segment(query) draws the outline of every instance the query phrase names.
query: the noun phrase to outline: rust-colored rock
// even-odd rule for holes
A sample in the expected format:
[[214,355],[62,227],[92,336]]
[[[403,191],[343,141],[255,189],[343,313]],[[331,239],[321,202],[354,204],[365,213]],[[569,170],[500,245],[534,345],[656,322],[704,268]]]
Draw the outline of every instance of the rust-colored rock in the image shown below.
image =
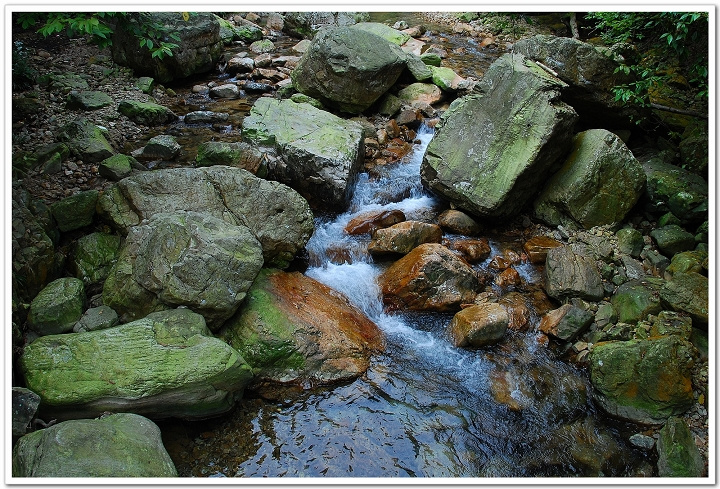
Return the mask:
[[368,251],[373,255],[393,253],[396,254],[407,254],[413,249],[421,244],[428,243],[440,243],[442,239],[442,230],[438,225],[414,221],[404,221],[387,228],[375,230],[372,239],[368,246]]
[[499,286],[504,288],[512,286],[517,286],[521,284],[521,278],[518,272],[513,268],[509,267],[496,276],[495,283]]
[[345,231],[351,235],[356,235],[370,233],[378,229],[388,227],[406,220],[405,214],[399,209],[393,210],[372,211],[361,214],[350,220],[345,227]]
[[501,340],[508,326],[509,318],[505,308],[497,303],[486,303],[468,307],[455,314],[448,328],[449,333],[456,347],[480,347],[494,344]]
[[503,295],[498,302],[502,306],[506,309],[509,318],[508,329],[516,331],[522,331],[527,330],[531,315],[531,310],[528,306],[528,299],[519,292],[510,292],[510,293]]
[[491,248],[487,239],[481,238],[483,239],[462,239],[450,242],[448,239],[448,247],[458,252],[470,263],[478,263],[487,259],[491,252]]
[[470,266],[449,249],[439,244],[422,244],[396,262],[380,275],[378,281],[382,289],[384,302],[390,309],[399,309],[449,311],[459,310],[462,303],[473,303],[480,282]]
[[547,236],[536,236],[524,243],[524,249],[532,263],[537,264],[544,264],[546,259],[548,250],[554,248],[562,246],[563,243]]
[[511,262],[501,256],[498,255],[493,257],[489,264],[489,268],[497,270],[505,270],[511,266]]

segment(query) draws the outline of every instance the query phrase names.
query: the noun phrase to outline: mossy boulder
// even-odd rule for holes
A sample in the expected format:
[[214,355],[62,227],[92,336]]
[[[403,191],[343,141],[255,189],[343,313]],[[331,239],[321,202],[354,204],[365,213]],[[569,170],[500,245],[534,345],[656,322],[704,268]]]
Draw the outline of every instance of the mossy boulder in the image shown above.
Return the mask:
[[572,149],[560,170],[551,177],[534,204],[534,213],[536,217],[552,225],[577,226],[587,229],[598,226],[622,222],[626,216],[641,196],[646,184],[646,177],[642,167],[621,139],[613,133],[603,129],[592,129],[578,134],[574,137]]
[[695,239],[694,235],[688,232],[681,227],[675,224],[669,224],[663,227],[655,229],[650,232],[650,236],[654,239],[660,251],[665,255],[671,258],[677,253],[692,250],[695,246]]
[[708,219],[708,183],[701,177],[663,160],[659,155],[651,154],[641,158],[642,165],[647,177],[647,196],[652,206],[660,212],[670,211],[683,222],[698,223]]
[[103,130],[85,118],[80,118],[71,122],[64,126],[59,136],[60,140],[66,143],[69,148],[71,153],[87,163],[93,163],[101,161],[115,154],[115,151],[105,137]]
[[128,411],[154,418],[177,417],[192,419],[210,417],[230,410],[252,376],[250,368],[237,351],[224,342],[212,336],[201,316],[187,309],[178,309],[150,314],[142,319],[108,329],[79,333],[44,336],[27,345],[21,359],[21,368],[29,388],[42,396],[41,411],[59,419],[65,419],[98,416],[104,412]]
[[432,73],[432,82],[442,90],[448,92],[455,92],[458,88],[458,84],[461,79],[455,71],[447,67],[437,67],[429,65]]
[[590,379],[595,391],[595,399],[604,410],[613,416],[644,424],[659,424],[664,422],[671,416],[681,414],[691,407],[694,401],[692,389],[691,372],[694,361],[694,348],[688,341],[673,335],[658,338],[600,343],[595,345],[589,355]]
[[249,115],[243,121],[242,135],[245,139],[258,145],[272,148],[284,162],[269,168],[268,177],[293,187],[308,200],[334,206],[344,207],[348,204],[356,177],[364,157],[364,142],[362,126],[358,123],[346,120],[307,104],[299,104],[289,100],[277,100],[269,98],[260,98],[253,106]]
[[660,291],[660,296],[663,302],[672,310],[689,314],[693,321],[694,326],[700,328],[707,327],[709,319],[709,281],[707,277],[696,272],[692,272],[682,273],[678,272],[673,274],[672,278],[665,283]]
[[353,28],[363,30],[374,34],[396,45],[401,46],[410,39],[409,35],[391,27],[381,23],[371,22],[361,22],[354,25]]
[[656,279],[648,277],[642,280],[632,280],[622,284],[611,298],[611,303],[617,313],[618,322],[635,324],[639,321],[646,319],[649,314],[655,315],[663,309],[660,298],[659,292],[664,282],[662,279]]
[[246,169],[255,175],[264,178],[267,174],[268,170],[267,165],[267,156],[257,148],[252,145],[245,142],[232,142],[211,141],[200,144],[198,148],[197,154],[195,162],[198,167],[204,167],[216,165],[222,165]]
[[705,464],[698,448],[695,443],[694,437],[685,421],[678,417],[670,417],[659,432],[659,437],[657,442],[658,462],[658,477],[680,477],[693,478],[702,477],[705,470]]
[[51,205],[50,209],[60,231],[65,232],[75,230],[89,225],[92,223],[96,213],[96,206],[98,199],[99,191],[95,190],[86,190],[65,198]]
[[549,173],[558,168],[561,159],[570,148],[573,130],[577,116],[571,107],[560,101],[560,93],[566,84],[549,75],[534,63],[520,56],[506,54],[493,63],[476,89],[483,92],[456,99],[444,114],[424,157],[421,167],[421,180],[426,187],[474,215],[501,218],[517,214],[536,194]]
[[102,161],[98,167],[98,173],[102,176],[113,181],[118,181],[130,175],[133,169],[138,166],[137,160],[131,156],[120,154],[116,154]]
[[703,250],[694,250],[675,254],[666,270],[669,274],[694,272],[707,275],[707,272],[709,268],[709,256],[707,251]]
[[623,253],[631,256],[635,258],[639,257],[644,246],[644,240],[641,232],[636,229],[630,227],[626,227],[617,231],[616,234],[618,241],[618,249]]
[[59,278],[47,285],[31,302],[28,317],[28,327],[40,335],[52,335],[71,331],[74,325],[80,318],[84,310],[86,299],[84,285],[81,280],[74,278]]
[[177,120],[178,116],[167,107],[157,104],[149,102],[143,102],[132,100],[122,100],[118,106],[118,112],[126,116],[134,122],[148,126],[160,125]]
[[132,413],[118,413],[96,419],[69,420],[29,434],[20,439],[12,454],[12,476],[17,477],[49,477],[53,478],[70,477],[177,477],[177,472],[173,462],[163,444],[159,427],[149,419]]
[[82,237],[75,243],[72,255],[72,265],[76,278],[82,279],[86,286],[97,285],[102,283],[107,277],[111,268],[116,262],[120,252],[122,240],[120,236],[99,232],[95,232]]
[[68,94],[66,108],[73,110],[81,110],[90,111],[95,110],[112,105],[114,102],[111,96],[104,92],[96,91],[72,91]]
[[319,32],[291,75],[294,85],[298,91],[319,100],[326,106],[345,112],[356,114],[366,110],[386,92],[397,80],[405,67],[406,55],[398,46],[375,34],[362,29],[351,27],[326,28]]
[[260,389],[280,384],[298,385],[308,387],[353,379],[365,372],[369,366],[370,354],[383,350],[384,344],[379,328],[342,295],[317,281],[297,272],[288,273],[272,269],[263,269],[248,292],[245,303],[237,315],[227,323],[221,334],[222,338],[239,351],[252,367],[256,378],[253,386]]

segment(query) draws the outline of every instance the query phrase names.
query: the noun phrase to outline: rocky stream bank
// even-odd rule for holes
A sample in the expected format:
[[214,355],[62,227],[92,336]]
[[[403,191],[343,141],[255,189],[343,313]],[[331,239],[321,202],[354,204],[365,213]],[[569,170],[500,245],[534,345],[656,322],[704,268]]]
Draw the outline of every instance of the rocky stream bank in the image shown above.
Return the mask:
[[[614,101],[609,89],[622,79],[613,73],[621,51],[576,40],[541,25],[517,38],[496,29],[490,20],[431,14],[409,16],[388,26],[365,14],[197,14],[188,26],[171,17],[166,21],[182,35],[181,54],[165,61],[133,60],[119,39],[112,51],[100,51],[82,39],[41,39],[25,32],[13,36],[29,49],[38,84],[13,94],[12,242],[13,476],[22,477],[321,475],[350,476],[343,454],[385,457],[372,436],[345,438],[336,463],[295,465],[277,455],[261,456],[272,417],[294,426],[312,413],[329,413],[336,426],[363,425],[365,411],[373,411],[398,446],[427,432],[449,434],[447,446],[470,446],[466,451],[434,461],[415,446],[398,466],[368,465],[369,475],[405,475],[498,476],[707,476],[710,345],[708,185],[702,173],[681,168],[707,168],[701,150],[687,151],[632,121],[639,115]],[[432,344],[430,367],[467,390],[431,397],[448,387],[435,378],[411,398],[421,380],[390,373],[409,343]],[[419,411],[428,424],[396,436],[393,419],[382,417],[400,404]],[[379,385],[391,400],[386,407],[368,406]],[[448,374],[444,369],[455,361],[475,366]],[[133,448],[87,452],[87,446],[120,446]],[[242,445],[242,457],[225,453],[232,444]],[[324,438],[322,429],[294,437]],[[371,198],[360,189],[376,185]]]

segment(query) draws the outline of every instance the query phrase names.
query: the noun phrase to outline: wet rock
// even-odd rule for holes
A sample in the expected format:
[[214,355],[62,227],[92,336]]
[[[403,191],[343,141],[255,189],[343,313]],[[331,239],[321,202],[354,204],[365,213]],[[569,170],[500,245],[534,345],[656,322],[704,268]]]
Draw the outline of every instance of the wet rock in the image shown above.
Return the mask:
[[67,421],[24,436],[13,451],[12,464],[12,476],[17,477],[177,477],[177,471],[163,444],[160,429],[149,419],[130,413],[118,413],[103,418]]
[[612,133],[603,129],[593,129],[575,135],[570,156],[566,159],[562,167],[548,182],[534,204],[534,213],[536,217],[552,225],[572,226],[574,224],[586,229],[598,226],[622,222],[640,197],[645,187],[646,177],[640,164],[619,137]]
[[169,161],[174,159],[180,152],[182,148],[174,136],[171,135],[161,134],[150,139],[145,147],[138,151],[131,154],[136,158],[144,160],[162,160]]
[[693,363],[693,348],[691,344],[673,335],[659,338],[601,343],[595,345],[589,356],[590,377],[595,393],[595,399],[604,410],[613,416],[644,424],[656,424],[665,422],[668,417],[682,413],[689,409],[693,402],[691,379],[691,370]]
[[65,198],[51,205],[50,209],[60,231],[65,232],[81,228],[91,224],[96,212],[96,204],[98,200],[99,192],[96,190],[86,190]]
[[184,122],[187,124],[210,124],[227,122],[229,117],[228,113],[221,112],[223,113],[208,111],[194,111],[185,115]]
[[448,328],[448,332],[453,342],[456,347],[481,347],[491,345],[500,341],[504,335],[509,323],[509,317],[504,307],[497,303],[488,303],[468,307],[455,314]]
[[647,177],[647,195],[651,203],[660,211],[669,210],[683,222],[700,222],[707,219],[708,205],[708,184],[703,178],[679,167],[665,162],[659,155],[651,154],[640,158]]
[[375,230],[388,227],[406,220],[405,214],[400,210],[394,210],[372,211],[361,214],[350,220],[345,227],[345,232],[351,235],[357,235],[371,233]]
[[513,267],[508,267],[496,276],[494,282],[500,287],[504,288],[517,286],[521,284],[521,278],[518,272]]
[[319,30],[324,27],[332,27],[353,25],[359,22],[365,22],[369,20],[369,14],[366,12],[286,12],[284,16],[284,31],[292,35],[312,39]]
[[470,236],[478,235],[481,231],[481,226],[471,217],[462,211],[451,209],[449,209],[442,212],[438,218],[438,224],[444,229],[450,232],[463,235]]
[[660,296],[663,302],[667,304],[672,310],[689,314],[693,321],[693,326],[701,328],[708,326],[709,310],[708,278],[695,272],[689,272],[687,273],[675,273],[670,280],[665,283],[660,291]]
[[194,12],[190,20],[185,21],[181,12],[153,12],[141,14],[146,17],[145,21],[156,22],[166,27],[168,31],[179,37],[180,41],[172,41],[179,45],[173,51],[173,56],[153,57],[149,49],[139,48],[137,38],[133,30],[119,25],[114,32],[111,48],[113,59],[118,64],[132,68],[137,76],[151,76],[161,83],[166,83],[176,79],[186,78],[192,75],[211,71],[222,54],[223,41],[220,35],[220,25],[215,15],[209,12]]
[[406,254],[419,245],[426,243],[440,243],[442,239],[442,230],[438,225],[414,221],[404,221],[386,228],[380,228],[373,232],[372,239],[368,246],[368,251],[373,255],[396,254]]
[[431,52],[425,51],[420,57],[423,62],[427,65],[432,66],[439,67],[443,58],[438,53],[430,51]]
[[531,316],[531,309],[528,305],[533,303],[522,294],[518,292],[510,292],[502,296],[498,302],[502,306],[504,307],[508,315],[508,329],[515,331],[523,331],[527,329]]
[[118,112],[126,116],[134,122],[142,125],[151,126],[160,125],[178,120],[178,116],[168,108],[158,104],[147,102],[142,102],[131,100],[122,100],[118,106]]
[[88,309],[74,326],[72,332],[77,333],[107,329],[116,326],[120,323],[118,314],[110,307],[104,305],[97,307]]
[[27,346],[21,360],[21,367],[29,388],[41,394],[43,411],[59,419],[79,418],[97,416],[106,411],[129,411],[153,418],[176,417],[191,419],[208,417],[229,411],[252,376],[251,369],[236,350],[210,334],[203,318],[187,309],[177,309],[150,314],[142,319],[108,329],[83,333],[43,336]]
[[640,448],[646,450],[652,450],[655,446],[655,441],[653,437],[645,435],[637,433],[629,437],[629,443],[635,447]]
[[209,88],[209,93],[210,97],[220,99],[233,99],[239,97],[240,91],[237,85],[233,83],[229,83]]
[[[210,330],[215,331],[234,314],[263,264],[262,246],[246,226],[232,224],[207,214],[177,211],[173,213],[159,213],[129,230],[123,251],[111,270],[103,289],[103,302],[117,311],[124,322],[143,317],[147,312],[147,306],[158,302],[169,308],[182,305],[204,316]],[[152,294],[158,299],[144,302],[148,293]]]
[[573,129],[577,116],[572,108],[559,101],[560,92],[565,85],[560,80],[550,77],[540,68],[528,60],[507,54],[495,61],[488,70],[479,89],[484,92],[457,99],[443,115],[442,121],[427,149],[421,168],[421,179],[425,186],[452,202],[458,207],[475,215],[502,218],[516,214],[538,191],[546,175],[557,168],[560,159],[570,147]]
[[681,418],[671,416],[659,432],[660,435],[657,442],[658,462],[658,477],[702,477],[705,471],[705,464],[696,444],[694,437],[685,421]]
[[108,220],[125,234],[133,226],[159,212],[194,211],[223,219],[230,224],[247,226],[262,245],[265,263],[280,268],[287,266],[298,251],[304,247],[314,229],[313,216],[308,204],[299,194],[281,183],[268,181],[254,176],[246,170],[224,166],[193,169],[189,168],[169,169],[138,173],[119,182],[103,193],[98,205]]
[[632,280],[625,283],[619,287],[611,299],[611,304],[616,312],[619,322],[635,324],[639,321],[646,319],[648,315],[659,313],[662,309],[659,291],[663,285],[664,281],[660,279],[649,278],[642,280]]
[[594,315],[590,312],[570,304],[566,304],[552,311],[543,316],[539,326],[540,331],[563,341],[572,342],[585,332],[589,327],[593,321]]
[[483,261],[490,256],[491,250],[488,240],[483,238],[484,239],[469,239],[453,240],[446,245],[451,249],[460,253],[464,259],[471,263],[478,263]]
[[602,279],[592,259],[568,246],[564,246],[548,250],[546,261],[546,291],[549,296],[559,300],[576,297],[591,301],[598,301],[602,299],[605,293],[602,284]]
[[52,335],[71,331],[74,325],[80,318],[84,310],[86,299],[84,285],[81,280],[74,278],[60,278],[53,281],[40,291],[30,304],[30,308],[28,316],[28,327],[39,335]]
[[273,85],[266,83],[255,82],[251,81],[248,81],[243,84],[243,88],[247,91],[251,92],[268,93],[274,90]]
[[120,250],[122,241],[120,236],[99,232],[95,232],[90,234],[83,236],[77,240],[73,248],[71,266],[76,278],[80,279],[84,282],[85,286],[99,285],[106,279],[111,268],[117,260]]
[[672,224],[652,230],[650,235],[656,243],[660,251],[665,255],[669,257],[673,257],[677,253],[691,250],[695,248],[695,240],[693,235],[677,225]]
[[385,348],[382,333],[376,325],[348,301],[346,297],[315,280],[297,272],[289,273],[265,268],[252,285],[242,309],[226,326],[221,333],[221,337],[240,352],[252,367],[255,374],[253,388],[262,390],[275,384],[299,385],[305,388],[353,379],[364,373],[370,365],[370,355]]
[[451,69],[446,67],[438,67],[432,66],[430,67],[432,74],[432,82],[442,90],[448,92],[456,92],[464,79]]
[[616,69],[624,62],[623,58],[610,49],[599,47],[572,38],[543,35],[538,35],[517,41],[513,46],[513,51],[540,62],[557,72],[557,76],[569,86],[565,93],[564,98],[582,117],[608,128],[633,127],[631,116],[637,117],[637,111],[630,108],[621,101],[614,99],[612,88],[633,81],[632,77]]
[[345,207],[349,201],[355,179],[364,158],[363,132],[360,124],[342,119],[328,112],[317,109],[307,104],[298,104],[292,101],[261,98],[254,105],[249,116],[244,119],[242,132],[245,139],[258,145],[272,147],[281,159],[280,163],[268,168],[268,177],[292,186],[303,196],[312,201],[317,200],[327,205]]
[[639,257],[644,245],[642,233],[634,228],[627,227],[621,229],[616,232],[618,242],[617,246],[620,252],[631,256],[635,258]]
[[318,32],[309,48],[291,75],[294,84],[298,91],[321,101],[325,105],[348,113],[359,113],[367,109],[385,93],[397,80],[405,67],[405,54],[400,48],[372,33],[352,27],[339,27]]
[[267,174],[267,161],[268,157],[258,149],[251,145],[245,142],[238,142],[232,143],[216,141],[211,141],[200,144],[197,154],[195,162],[198,167],[206,167],[216,165],[224,165],[238,168],[242,168],[256,175],[262,177]]
[[120,154],[116,154],[102,161],[98,167],[98,173],[102,176],[113,181],[118,181],[130,175],[134,167],[138,165],[137,160],[131,156]]
[[31,429],[31,424],[37,412],[41,401],[40,396],[28,389],[21,387],[12,387],[12,398],[11,402],[12,410],[12,437],[15,439],[24,435]]
[[479,283],[476,273],[463,261],[447,248],[439,244],[422,244],[396,262],[380,275],[378,281],[382,290],[384,303],[392,309],[430,310],[441,311],[457,311],[461,304],[473,303]]
[[67,144],[71,153],[87,163],[100,162],[116,153],[105,137],[104,132],[97,126],[84,118],[79,118],[69,123],[63,127],[58,137]]
[[112,105],[114,102],[111,96],[104,92],[96,91],[72,91],[68,94],[66,108],[72,110],[79,110],[90,111],[95,110]]
[[250,20],[236,17],[234,29],[234,39],[247,43],[251,43],[258,40],[262,39],[263,35],[262,28]]
[[544,264],[546,260],[548,251],[551,249],[563,246],[563,243],[547,236],[534,236],[523,244],[523,248],[532,264]]

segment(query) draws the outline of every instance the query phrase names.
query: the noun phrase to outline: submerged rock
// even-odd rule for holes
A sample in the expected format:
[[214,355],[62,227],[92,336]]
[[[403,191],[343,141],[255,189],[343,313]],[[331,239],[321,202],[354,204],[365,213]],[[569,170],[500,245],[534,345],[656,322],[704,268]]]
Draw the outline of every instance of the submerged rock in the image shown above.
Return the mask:
[[604,410],[613,416],[644,424],[656,424],[665,422],[670,416],[681,414],[691,407],[694,401],[692,392],[691,371],[694,361],[694,349],[691,343],[676,336],[672,335],[644,340],[617,341],[596,344],[590,353],[589,360],[591,382],[595,391],[595,399]]
[[238,352],[222,341],[213,337],[201,316],[186,309],[179,309],[150,314],[145,318],[112,328],[89,332],[44,336],[27,345],[21,359],[21,368],[29,388],[41,395],[43,412],[59,419],[79,418],[97,416],[104,412],[128,411],[154,418],[177,417],[192,419],[209,417],[229,411],[252,376],[250,369]]
[[646,179],[642,167],[624,143],[614,134],[602,129],[594,129],[577,134],[574,139],[571,153],[561,168],[548,182],[534,204],[535,216],[551,225],[578,226],[587,229],[598,226],[622,222],[626,214],[630,211],[642,194],[645,187]]
[[570,149],[572,134],[577,115],[572,108],[560,101],[560,92],[566,85],[557,78],[553,78],[532,62],[522,57],[506,54],[493,63],[486,73],[482,83],[482,92],[457,99],[443,115],[441,124],[429,145],[421,167],[421,176],[423,184],[464,210],[476,215],[497,218],[503,218],[517,214],[528,201],[534,197],[547,174],[558,167],[560,158]]
[[[217,330],[223,322],[234,314],[263,264],[262,246],[246,226],[232,224],[210,215],[189,211],[187,212],[160,213],[132,228],[128,234],[124,248],[116,264],[112,268],[103,288],[103,302],[118,312],[124,322],[142,317],[152,309],[185,306],[204,316],[211,330]],[[156,296],[148,301],[148,293]]]
[[220,336],[240,352],[252,367],[256,377],[252,388],[263,389],[278,384],[300,385],[306,388],[353,379],[364,373],[369,366],[370,355],[385,348],[382,334],[378,327],[342,295],[317,281],[297,272],[289,273],[271,269],[264,269],[253,284],[242,308],[234,318],[228,321]]
[[477,293],[479,281],[473,269],[453,252],[439,244],[421,244],[392,265],[378,277],[378,281],[382,290],[384,303],[392,309],[400,309],[446,311],[458,311],[461,304],[472,303]]
[[344,120],[330,113],[305,104],[298,104],[289,100],[279,100],[261,97],[254,105],[249,115],[243,122],[243,137],[261,146],[269,146],[275,150],[281,161],[268,167],[268,177],[292,186],[308,200],[321,202],[330,206],[345,207],[350,199],[353,186],[364,157],[364,141],[362,127],[356,122]]
[[87,419],[66,421],[29,434],[20,439],[12,454],[12,476],[17,477],[84,477],[177,477],[177,472],[173,462],[163,444],[160,430],[157,425],[145,417],[130,413],[119,413],[97,419]]
[[405,67],[405,53],[396,45],[377,35],[362,29],[351,27],[326,28],[318,32],[312,43],[291,75],[295,87],[301,92],[319,100],[325,105],[348,113],[359,113],[367,109],[385,93],[397,80]]
[[215,166],[207,168],[184,168],[157,170],[133,175],[117,183],[101,196],[98,205],[105,215],[114,225],[125,233],[132,227],[157,213],[180,211],[195,211],[222,219],[230,224],[247,226],[262,245],[265,263],[280,268],[287,267],[298,251],[303,248],[314,230],[313,215],[308,204],[298,193],[281,183],[268,181],[254,176],[246,170],[224,166]]

